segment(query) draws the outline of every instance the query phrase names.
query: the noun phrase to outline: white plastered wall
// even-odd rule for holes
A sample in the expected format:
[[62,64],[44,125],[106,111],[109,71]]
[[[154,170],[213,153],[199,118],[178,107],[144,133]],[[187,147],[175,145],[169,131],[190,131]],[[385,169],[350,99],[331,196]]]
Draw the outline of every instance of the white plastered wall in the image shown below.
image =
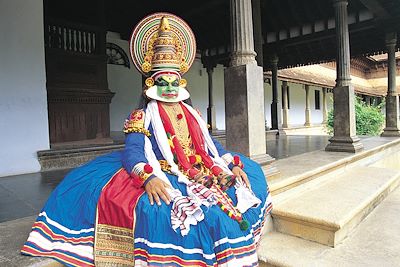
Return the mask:
[[0,176],[36,172],[40,170],[40,165],[37,159],[37,151],[49,149],[48,116],[47,107],[44,46],[43,5],[43,0],[0,0],[0,8],[1,12],[0,19],[0,95]]
[[[289,127],[293,127],[300,126],[304,125],[305,121],[305,116],[306,96],[304,86],[303,84],[288,82],[289,90],[289,102],[290,106],[289,113]],[[310,86],[309,88],[310,98],[311,124],[318,125],[322,123],[323,117],[322,111],[323,97],[322,88],[315,86]],[[265,92],[264,90],[265,106],[265,118],[266,118],[268,127],[271,127],[271,114],[272,92],[272,86],[267,83],[264,84]],[[315,109],[315,90],[320,90],[320,110]],[[278,93],[279,105],[281,108],[282,102],[282,89],[281,91],[282,82],[278,79]],[[332,108],[333,104],[332,95],[331,93],[327,93],[328,110]]]

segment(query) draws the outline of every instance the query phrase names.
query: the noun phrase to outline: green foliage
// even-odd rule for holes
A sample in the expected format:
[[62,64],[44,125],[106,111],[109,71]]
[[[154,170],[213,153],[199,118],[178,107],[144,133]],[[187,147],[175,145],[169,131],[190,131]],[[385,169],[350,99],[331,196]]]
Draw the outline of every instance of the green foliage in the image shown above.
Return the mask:
[[326,125],[327,131],[329,135],[333,135],[334,116],[333,108],[329,110],[327,118],[327,123]]
[[[356,97],[355,105],[356,121],[356,135],[364,135],[375,136],[380,134],[382,130],[384,123],[385,118],[381,111],[384,104],[383,102],[377,106],[371,106],[362,101],[362,98]],[[332,108],[328,113],[327,130],[329,134],[333,134],[334,113]]]

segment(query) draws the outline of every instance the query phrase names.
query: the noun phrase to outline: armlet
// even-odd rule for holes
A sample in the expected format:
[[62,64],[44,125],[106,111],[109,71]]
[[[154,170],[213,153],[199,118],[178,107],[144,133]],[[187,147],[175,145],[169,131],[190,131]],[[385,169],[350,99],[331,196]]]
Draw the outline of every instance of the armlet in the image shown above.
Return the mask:
[[149,137],[151,136],[150,132],[144,127],[144,122],[145,114],[143,110],[135,110],[130,114],[129,118],[125,120],[123,132],[127,134],[128,133],[134,133],[134,132],[138,133],[142,133]]

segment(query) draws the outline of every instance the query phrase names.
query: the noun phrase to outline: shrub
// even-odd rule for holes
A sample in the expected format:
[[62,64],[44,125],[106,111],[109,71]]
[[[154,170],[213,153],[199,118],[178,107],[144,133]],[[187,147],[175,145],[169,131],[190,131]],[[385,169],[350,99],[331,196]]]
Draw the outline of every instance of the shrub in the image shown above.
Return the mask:
[[[371,106],[364,103],[360,97],[356,97],[355,102],[356,126],[356,135],[368,135],[375,136],[380,134],[382,130],[385,120],[384,116],[381,111],[384,103],[383,102],[377,106]],[[333,134],[334,113],[332,108],[328,113],[327,130],[329,134]]]

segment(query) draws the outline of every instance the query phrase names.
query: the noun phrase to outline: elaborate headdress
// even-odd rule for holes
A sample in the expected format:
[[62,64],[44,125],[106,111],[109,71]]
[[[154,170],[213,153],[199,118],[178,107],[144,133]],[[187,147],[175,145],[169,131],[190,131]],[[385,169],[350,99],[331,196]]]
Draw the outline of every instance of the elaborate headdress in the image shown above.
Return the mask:
[[[133,30],[130,40],[130,53],[135,66],[144,76],[148,77],[145,82],[147,87],[146,95],[153,99],[157,99],[156,90],[155,86],[153,86],[155,78],[162,74],[169,73],[176,74],[179,78],[188,71],[194,60],[196,53],[196,43],[194,35],[187,23],[175,15],[169,13],[161,12],[149,15],[140,21]],[[186,84],[186,80],[180,78],[180,89],[178,101],[186,99],[190,96],[185,88]]]

